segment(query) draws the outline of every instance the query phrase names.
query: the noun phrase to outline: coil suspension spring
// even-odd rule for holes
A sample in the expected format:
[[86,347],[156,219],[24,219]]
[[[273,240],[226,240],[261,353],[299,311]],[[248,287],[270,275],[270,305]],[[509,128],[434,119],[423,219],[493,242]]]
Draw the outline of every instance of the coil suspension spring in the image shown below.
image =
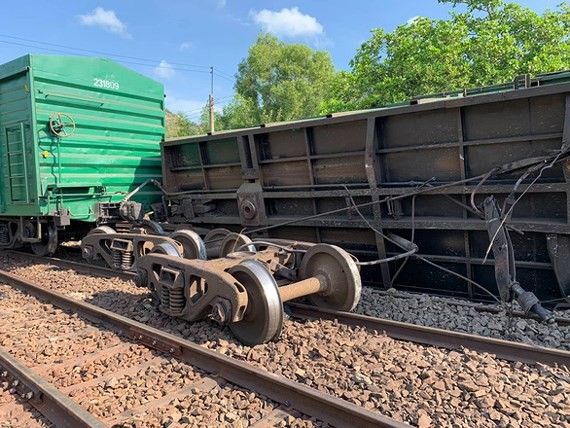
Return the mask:
[[128,270],[132,267],[134,259],[134,254],[130,251],[119,250],[115,249],[113,252],[113,264],[116,269]]
[[117,249],[113,250],[113,264],[116,269],[121,269],[122,259],[122,252],[119,250],[115,250]]
[[134,259],[134,254],[130,251],[123,251],[122,254],[122,258],[121,269],[124,270],[128,270],[132,267]]
[[180,287],[175,288],[171,288],[169,291],[169,307],[172,312],[183,312],[185,305],[184,288]]
[[165,309],[170,307],[170,292],[169,288],[165,287],[163,287],[162,290],[162,296],[161,303]]

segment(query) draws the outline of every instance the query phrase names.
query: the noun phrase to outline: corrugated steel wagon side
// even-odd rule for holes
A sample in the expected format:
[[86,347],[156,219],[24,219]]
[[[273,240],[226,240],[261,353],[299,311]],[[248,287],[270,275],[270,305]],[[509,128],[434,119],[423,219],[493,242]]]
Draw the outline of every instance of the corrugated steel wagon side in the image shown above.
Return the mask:
[[[519,275],[510,278],[545,300],[570,295],[570,159],[570,73],[559,73],[531,79],[527,77],[509,84],[419,99],[405,105],[282,124],[276,124],[206,136],[171,140],[163,143],[163,179],[171,204],[169,220],[212,228],[224,226],[272,237],[326,242],[342,246],[366,260],[396,256],[404,250],[385,238],[392,233],[418,244],[418,254],[367,268],[362,272],[369,283],[396,284],[411,290],[433,290],[471,297],[485,296],[474,282],[497,294],[494,252],[513,247],[504,266],[512,258]],[[494,201],[503,208],[506,221],[492,230]],[[496,244],[506,222],[508,234],[504,248],[490,248],[490,232]]]
[[[147,179],[160,177],[159,143],[165,137],[164,90],[161,84],[106,59],[47,55],[28,55],[0,66],[0,148],[2,169],[0,191],[0,247],[9,248],[28,241],[38,253],[52,252],[58,233],[83,231],[99,219],[103,221],[125,195]],[[160,199],[160,194],[148,190],[139,192],[134,199],[147,204]]]

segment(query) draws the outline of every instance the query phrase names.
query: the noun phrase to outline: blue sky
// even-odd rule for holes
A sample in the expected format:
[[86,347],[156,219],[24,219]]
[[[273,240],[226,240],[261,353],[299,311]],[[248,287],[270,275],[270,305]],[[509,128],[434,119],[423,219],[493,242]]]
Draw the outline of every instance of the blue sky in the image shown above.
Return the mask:
[[[247,50],[261,30],[269,30],[285,41],[306,43],[312,47],[329,51],[337,68],[345,70],[361,43],[369,38],[371,29],[380,27],[390,31],[416,16],[425,16],[436,19],[445,18],[451,9],[450,5],[440,4],[435,0],[354,0],[350,1],[332,0],[261,1],[257,0],[163,0],[86,1],[74,2],[59,0],[44,1],[27,0],[22,4],[14,3],[0,15],[0,64],[31,52],[43,53],[103,56],[116,60],[137,71],[164,83],[167,96],[167,108],[186,113],[189,118],[197,120],[202,106],[206,103],[210,87],[209,67],[214,66],[214,94],[219,108],[228,102],[233,94],[233,78],[238,64],[247,54]],[[520,0],[516,2],[541,13],[548,7],[555,9],[560,0]]]

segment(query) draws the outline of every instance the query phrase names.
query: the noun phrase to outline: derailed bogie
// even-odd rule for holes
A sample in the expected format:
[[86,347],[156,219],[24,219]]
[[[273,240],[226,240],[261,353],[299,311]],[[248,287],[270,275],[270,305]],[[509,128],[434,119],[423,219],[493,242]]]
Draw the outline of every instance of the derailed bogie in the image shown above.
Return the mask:
[[[110,227],[102,226],[92,230],[89,234],[82,239],[81,246],[83,256],[87,261],[102,260],[110,267],[125,271],[132,271],[136,270],[139,258],[153,251],[158,253],[176,257],[180,257],[189,251],[183,242],[168,236],[157,235],[144,233],[118,233]],[[197,258],[205,257],[205,250],[203,242],[198,235],[190,231],[184,231],[183,236],[188,239],[192,238],[197,249],[194,255]],[[180,235],[172,234],[180,240]]]
[[[321,244],[314,246],[304,243],[296,247],[295,243],[281,240],[273,247],[271,240],[258,243],[254,240],[252,244],[264,249],[257,251],[242,251],[232,252],[221,258],[210,260],[188,259],[151,252],[138,260],[137,284],[149,286],[159,303],[159,309],[164,313],[190,321],[194,321],[209,317],[223,326],[228,324],[232,332],[239,341],[249,346],[277,339],[281,332],[283,321],[283,303],[296,298],[312,295],[321,297],[314,302],[332,309],[349,310],[356,305],[360,297],[361,285],[360,275],[356,263],[349,254],[336,246]],[[304,263],[305,253],[309,255]]]

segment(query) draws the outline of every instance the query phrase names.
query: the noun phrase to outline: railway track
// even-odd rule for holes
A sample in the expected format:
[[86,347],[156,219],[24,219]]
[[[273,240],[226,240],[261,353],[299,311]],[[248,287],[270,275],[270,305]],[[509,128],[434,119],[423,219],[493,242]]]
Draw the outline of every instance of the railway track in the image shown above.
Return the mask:
[[[24,253],[12,250],[8,250],[4,252],[15,257],[25,258],[42,263],[47,260],[59,266],[107,277],[119,277],[128,280],[134,278],[134,274],[130,272],[126,272],[116,271],[105,267],[53,257],[47,258],[28,253]],[[499,314],[505,310],[496,306],[497,305],[469,302],[452,301],[450,304],[454,306],[459,306],[467,308],[471,308],[480,313],[486,313]],[[525,319],[540,320],[537,316],[530,315],[518,310],[514,310],[511,315],[516,318]],[[570,326],[570,317],[562,316],[557,316],[553,319],[558,326]],[[403,293],[392,293],[391,297],[402,299],[409,299],[413,296]],[[386,295],[386,292],[378,290],[379,295]]]
[[[4,258],[5,266],[34,280],[39,277],[44,286],[101,306],[158,328],[186,338],[218,352],[255,365],[259,368],[283,376],[358,405],[415,425],[426,426],[426,422],[437,425],[447,425],[459,419],[463,425],[491,425],[497,421],[515,426],[518,421],[542,425],[570,423],[570,400],[566,392],[570,387],[570,371],[562,365],[567,359],[567,353],[544,356],[521,355],[520,348],[504,351],[502,357],[516,362],[498,359],[482,347],[478,352],[462,347],[466,345],[443,330],[443,339],[436,329],[419,328],[401,323],[365,325],[371,321],[363,317],[348,322],[338,313],[322,314],[316,320],[314,307],[307,307],[308,314],[302,314],[303,307],[291,306],[293,319],[286,321],[281,339],[263,346],[245,347],[235,342],[227,330],[222,330],[207,322],[187,323],[161,314],[151,307],[147,292],[131,283],[118,280],[112,271],[96,269],[98,275],[116,278],[101,278],[75,273],[74,264],[50,266],[43,259],[39,265]],[[547,409],[534,399],[537,395],[549,402]],[[554,366],[536,365],[536,359],[546,362],[550,359]],[[546,391],[542,385],[551,385],[554,391]],[[80,269],[91,271],[91,267],[83,265]],[[406,330],[393,329],[401,324]],[[131,274],[120,274],[127,280]],[[426,338],[426,331],[434,336]],[[532,362],[528,366],[520,361]],[[510,379],[506,385],[502,379]]]
[[[506,310],[494,304],[479,303],[466,301],[461,301],[448,299],[451,305],[467,308],[471,308],[480,313],[485,313],[498,314],[502,313]],[[389,293],[383,290],[375,290],[380,296],[388,296],[399,299],[410,299],[414,297],[414,293]],[[519,310],[513,310],[511,316],[522,319],[531,319],[540,321],[539,317],[533,315],[529,315]],[[554,320],[557,325],[562,326],[570,326],[570,318],[563,316],[556,316]],[[440,297],[439,295],[434,297]]]
[[570,367],[570,352],[561,350],[524,344],[481,336],[422,326],[377,318],[351,313],[332,311],[312,306],[294,303],[289,303],[290,316],[305,319],[322,319],[335,320],[346,325],[362,327],[378,331],[383,331],[390,337],[400,340],[404,340],[431,346],[437,346],[452,350],[467,348],[477,352],[493,354],[502,359],[527,363],[538,363],[552,365],[562,365]]
[[[494,354],[503,359],[528,363],[538,362],[544,364],[570,366],[570,352],[566,351],[514,342],[475,335],[421,326],[351,313],[333,311],[311,306],[295,303],[288,303],[289,314],[295,318],[304,319],[321,319],[336,320],[347,325],[367,328],[373,330],[386,332],[387,335],[395,339],[405,340],[426,345],[440,346],[449,349],[459,349],[463,347],[479,352]],[[119,272],[103,267],[55,258],[44,258],[32,255],[31,259],[40,262],[49,262],[64,267],[92,274],[110,277],[116,276],[131,281],[135,275],[130,272]],[[556,320],[564,325],[570,325],[570,319],[560,317]],[[22,253],[11,251],[7,253],[20,257],[28,257],[29,255]]]
[[[9,353],[5,349],[0,352],[0,364],[9,387],[57,425],[82,426],[111,426],[115,423],[136,420],[137,416],[152,414],[170,415],[179,411],[168,403],[189,401],[208,404],[208,397],[220,397],[219,403],[229,403],[230,410],[224,409],[226,420],[215,415],[204,423],[230,423],[239,421],[239,411],[253,406],[263,410],[259,416],[261,426],[269,426],[280,419],[295,420],[304,416],[275,404],[285,404],[304,414],[336,426],[352,425],[398,427],[404,424],[284,378],[261,371],[252,366],[92,305],[72,299],[6,272],[0,272],[0,280],[50,303],[45,303],[4,287],[3,302],[8,304],[2,314],[5,331],[10,332],[3,342],[12,345]],[[10,311],[20,310],[23,300],[29,316],[23,323],[9,326]],[[18,342],[30,329],[38,334],[38,349],[32,349]],[[131,389],[143,400],[120,392]],[[198,415],[207,412],[208,408],[199,408]],[[231,412],[231,404],[236,404],[235,413]],[[113,394],[118,400],[109,399]]]

